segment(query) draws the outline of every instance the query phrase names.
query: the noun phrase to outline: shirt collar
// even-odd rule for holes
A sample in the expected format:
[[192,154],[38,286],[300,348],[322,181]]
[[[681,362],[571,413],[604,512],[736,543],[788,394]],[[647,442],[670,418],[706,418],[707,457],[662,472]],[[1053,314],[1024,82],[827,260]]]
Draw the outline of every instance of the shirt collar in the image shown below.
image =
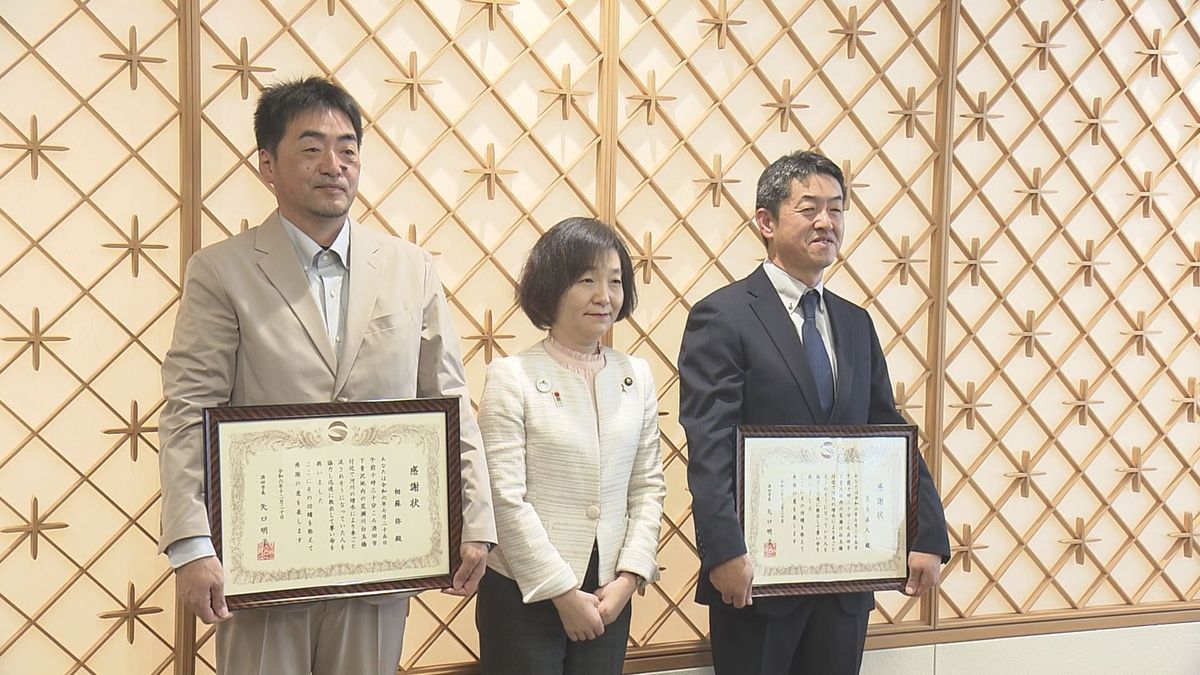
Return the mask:
[[[286,218],[280,215],[280,219],[284,225],[284,229],[292,243],[296,252],[302,263],[303,267],[306,271],[312,267],[315,257],[325,249],[297,227]],[[344,266],[348,267],[351,222],[348,218],[328,250],[336,254]]]
[[811,287],[795,278],[769,260],[765,260],[762,267],[779,295],[785,307],[789,313],[793,312],[799,304],[801,296],[808,290],[816,290],[821,301],[818,305],[818,311],[824,311],[823,294],[823,280]]

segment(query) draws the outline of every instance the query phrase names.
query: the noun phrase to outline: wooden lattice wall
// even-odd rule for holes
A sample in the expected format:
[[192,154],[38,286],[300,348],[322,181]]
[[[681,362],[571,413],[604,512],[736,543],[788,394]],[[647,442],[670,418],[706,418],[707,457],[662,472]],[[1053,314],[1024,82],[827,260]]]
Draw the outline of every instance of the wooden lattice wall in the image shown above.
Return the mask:
[[[367,113],[363,176],[353,217],[434,250],[456,316],[473,393],[479,395],[486,363],[540,338],[513,303],[511,285],[537,234],[567,215],[592,213],[616,225],[638,257],[641,304],[614,333],[613,344],[650,360],[659,386],[665,467],[670,487],[660,551],[664,579],[635,602],[629,665],[640,670],[704,661],[706,613],[691,601],[697,571],[674,365],[686,312],[704,294],[749,272],[764,254],[751,223],[754,181],[766,163],[793,148],[816,147],[845,164],[850,194],[846,243],[827,283],[869,308],[881,333],[901,409],[922,427],[921,446],[942,488],[955,553],[935,598],[880,594],[870,644],[877,646],[1200,617],[1200,419],[1200,5],[1182,0],[374,0],[0,0],[0,503],[0,672],[212,673],[212,631],[178,614],[166,561],[154,554],[158,512],[157,447],[158,369],[172,327],[182,262],[199,247],[259,223],[274,203],[256,175],[250,117],[259,88],[280,78],[322,72],[349,88]],[[473,602],[427,593],[413,603],[402,666],[406,672],[469,672],[477,650]]]

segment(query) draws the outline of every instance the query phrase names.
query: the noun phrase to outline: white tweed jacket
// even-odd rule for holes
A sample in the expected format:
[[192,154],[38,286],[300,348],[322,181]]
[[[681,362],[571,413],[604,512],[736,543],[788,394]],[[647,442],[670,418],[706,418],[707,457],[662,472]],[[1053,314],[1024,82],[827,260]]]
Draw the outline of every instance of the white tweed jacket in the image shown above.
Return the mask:
[[489,566],[518,583],[525,604],[550,599],[581,585],[595,542],[599,553],[599,584],[604,585],[626,570],[653,582],[659,578],[656,554],[666,489],[660,456],[656,390],[647,362],[605,347],[606,366],[595,376],[596,405],[594,406],[583,376],[560,365],[539,343],[523,353],[491,362],[478,415],[490,474],[499,546],[488,558]]

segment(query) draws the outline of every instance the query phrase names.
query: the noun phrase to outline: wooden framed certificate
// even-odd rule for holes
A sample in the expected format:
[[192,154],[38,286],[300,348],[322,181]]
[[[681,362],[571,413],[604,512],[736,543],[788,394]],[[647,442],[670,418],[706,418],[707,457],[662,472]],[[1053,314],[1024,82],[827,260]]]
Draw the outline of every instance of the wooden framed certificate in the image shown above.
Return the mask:
[[908,576],[907,557],[909,543],[916,537],[917,481],[917,427],[910,425],[868,425],[864,426],[739,426],[738,431],[738,510],[754,572],[753,597],[902,589]]
[[339,597],[449,587],[460,560],[461,515],[459,404],[457,397],[406,400],[208,408],[204,413],[208,508],[213,543],[224,570],[227,605],[235,609]]

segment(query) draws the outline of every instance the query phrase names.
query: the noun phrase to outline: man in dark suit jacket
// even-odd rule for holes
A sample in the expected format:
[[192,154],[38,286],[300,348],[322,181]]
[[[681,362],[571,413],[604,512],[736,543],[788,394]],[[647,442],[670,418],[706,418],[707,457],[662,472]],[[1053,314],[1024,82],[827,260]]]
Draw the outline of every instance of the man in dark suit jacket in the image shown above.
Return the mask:
[[[797,152],[771,163],[759,178],[755,219],[769,252],[766,262],[747,277],[718,290],[692,306],[678,359],[681,382],[681,420],[689,445],[688,477],[701,566],[696,601],[709,606],[714,669],[717,675],[835,674],[859,672],[872,593],[750,599],[753,572],[735,506],[736,425],[856,425],[906,422],[897,411],[880,342],[867,311],[823,288],[823,271],[834,262],[843,237],[844,177],[838,165],[813,152]],[[943,510],[924,460],[919,463],[918,537],[911,544],[906,594],[919,595],[934,586],[950,553]]]

